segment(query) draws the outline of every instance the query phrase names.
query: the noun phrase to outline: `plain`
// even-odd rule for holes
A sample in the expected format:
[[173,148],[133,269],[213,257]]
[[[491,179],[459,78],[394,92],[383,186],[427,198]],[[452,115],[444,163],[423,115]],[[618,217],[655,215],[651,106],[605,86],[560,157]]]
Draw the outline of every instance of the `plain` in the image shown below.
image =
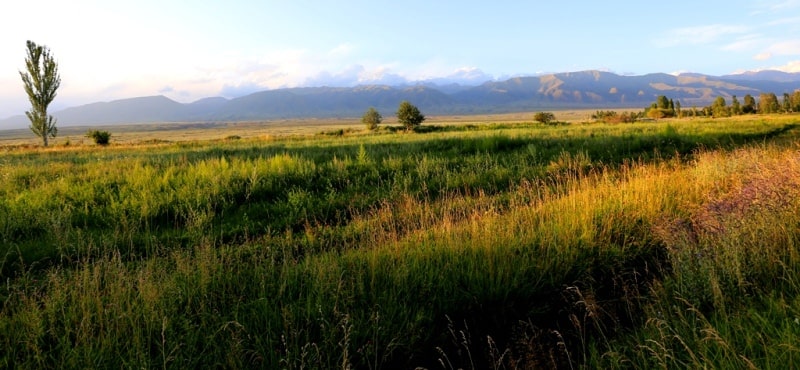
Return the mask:
[[800,364],[800,233],[800,166],[797,115],[778,115],[712,119],[689,119],[614,125],[576,122],[546,126],[518,119],[425,125],[415,133],[328,126],[315,133],[240,135],[228,128],[199,139],[174,139],[164,134],[103,147],[71,142],[44,149],[17,143],[5,146],[0,157],[0,272],[6,282],[0,289],[0,366],[36,368],[211,368],[589,368],[782,367]]

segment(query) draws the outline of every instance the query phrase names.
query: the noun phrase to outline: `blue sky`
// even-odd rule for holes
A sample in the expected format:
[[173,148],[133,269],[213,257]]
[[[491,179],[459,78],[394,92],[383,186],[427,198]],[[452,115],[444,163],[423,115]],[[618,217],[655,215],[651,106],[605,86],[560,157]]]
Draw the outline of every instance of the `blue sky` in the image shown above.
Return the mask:
[[[514,76],[596,69],[622,74],[693,72],[720,75],[750,70],[777,69],[800,73],[800,0],[758,0],[633,2],[629,1],[430,1],[341,0],[337,1],[285,0],[172,1],[166,0],[65,1],[38,0],[34,9],[29,1],[5,0],[0,18],[0,118],[22,113],[29,107],[17,72],[24,68],[25,41],[29,39],[49,47],[58,60],[63,84],[53,105],[54,109],[100,101],[161,94],[185,103],[209,96],[233,97],[258,90],[300,86],[345,86],[445,78],[472,84]],[[32,27],[33,15],[42,21]]]

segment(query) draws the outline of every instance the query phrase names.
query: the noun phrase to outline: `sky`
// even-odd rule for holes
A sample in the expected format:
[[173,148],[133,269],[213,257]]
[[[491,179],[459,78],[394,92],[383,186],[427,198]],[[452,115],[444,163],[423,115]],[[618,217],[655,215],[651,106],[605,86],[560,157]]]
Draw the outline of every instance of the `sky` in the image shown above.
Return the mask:
[[117,0],[113,1],[71,0],[4,0],[0,16],[0,119],[24,113],[30,107],[18,72],[25,67],[26,39],[48,47],[57,60],[62,82],[50,111],[89,103],[142,96],[163,95],[180,102],[191,102],[206,97],[220,96],[231,98],[262,90],[304,86],[352,86],[366,84],[394,84],[435,79],[473,84],[519,76],[588,70],[601,70],[626,75],[691,72],[718,75],[769,69],[800,73],[800,0],[728,0],[639,2],[615,0],[596,1],[350,0],[326,1],[298,0]]

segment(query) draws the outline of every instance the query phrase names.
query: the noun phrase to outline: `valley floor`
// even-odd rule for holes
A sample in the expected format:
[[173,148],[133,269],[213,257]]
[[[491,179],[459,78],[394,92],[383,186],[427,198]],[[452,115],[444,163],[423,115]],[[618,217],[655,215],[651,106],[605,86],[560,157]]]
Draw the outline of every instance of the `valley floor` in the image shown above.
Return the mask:
[[506,120],[475,119],[428,125],[415,134],[323,123],[299,134],[253,134],[260,125],[157,131],[102,147],[71,139],[46,149],[9,140],[0,153],[0,289],[0,367],[13,368],[408,368],[790,368],[800,366],[800,116],[778,115],[708,120],[678,120],[616,125],[577,122],[549,127],[510,117]]

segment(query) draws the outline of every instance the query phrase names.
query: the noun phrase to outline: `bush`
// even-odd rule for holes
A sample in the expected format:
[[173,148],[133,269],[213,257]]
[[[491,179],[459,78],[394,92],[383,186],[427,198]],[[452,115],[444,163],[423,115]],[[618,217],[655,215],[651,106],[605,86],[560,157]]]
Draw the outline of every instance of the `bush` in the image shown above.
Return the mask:
[[382,116],[374,107],[370,107],[362,117],[362,123],[365,124],[368,130],[375,130],[382,121]]
[[553,113],[549,112],[539,112],[534,115],[534,120],[540,123],[544,124],[548,124],[554,121],[555,121],[555,116]]
[[624,112],[621,114],[615,111],[598,111],[591,116],[593,120],[602,122],[607,123],[633,123],[641,116],[637,113],[631,112]]
[[91,130],[86,133],[86,137],[91,138],[98,145],[104,146],[109,144],[111,135],[108,131]]

